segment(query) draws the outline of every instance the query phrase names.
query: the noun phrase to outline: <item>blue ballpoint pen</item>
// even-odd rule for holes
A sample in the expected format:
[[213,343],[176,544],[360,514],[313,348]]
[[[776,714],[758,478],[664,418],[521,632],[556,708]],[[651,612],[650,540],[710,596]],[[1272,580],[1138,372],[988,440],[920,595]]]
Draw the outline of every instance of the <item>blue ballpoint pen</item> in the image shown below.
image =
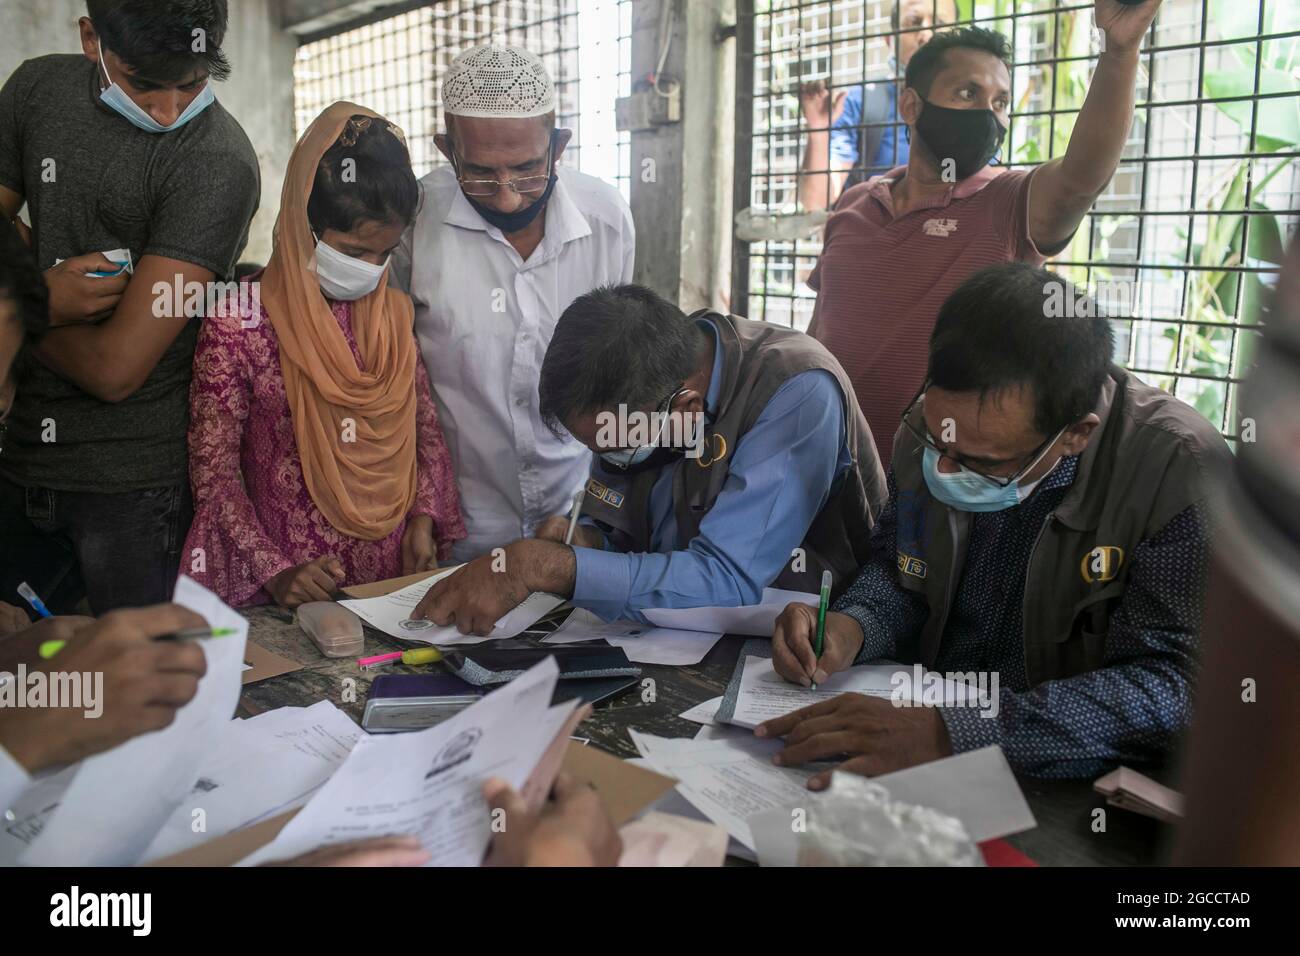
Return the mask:
[[52,614],[28,583],[24,581],[18,587],[18,592],[42,618],[50,618]]

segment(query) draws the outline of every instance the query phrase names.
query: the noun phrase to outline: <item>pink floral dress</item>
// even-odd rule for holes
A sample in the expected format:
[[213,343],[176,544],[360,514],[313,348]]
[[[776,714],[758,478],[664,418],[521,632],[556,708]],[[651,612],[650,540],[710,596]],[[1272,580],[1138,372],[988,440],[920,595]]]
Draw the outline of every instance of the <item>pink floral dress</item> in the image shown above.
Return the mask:
[[[337,555],[346,574],[345,583],[364,583],[402,574],[401,542],[407,519],[382,541],[356,539],[335,529],[315,506],[306,487],[281,371],[278,341],[265,310],[258,303],[255,316],[245,289],[241,287],[242,310],[231,299],[203,321],[195,356],[190,400],[189,459],[196,514],[182,553],[182,569],[233,606],[271,602],[263,584],[281,571],[326,555]],[[452,543],[466,535],[449,454],[443,439],[423,362],[417,359],[414,387],[417,391],[417,494],[410,516],[430,515],[439,559],[448,558]],[[360,358],[351,326],[351,302],[331,302],[332,310],[359,364]]]

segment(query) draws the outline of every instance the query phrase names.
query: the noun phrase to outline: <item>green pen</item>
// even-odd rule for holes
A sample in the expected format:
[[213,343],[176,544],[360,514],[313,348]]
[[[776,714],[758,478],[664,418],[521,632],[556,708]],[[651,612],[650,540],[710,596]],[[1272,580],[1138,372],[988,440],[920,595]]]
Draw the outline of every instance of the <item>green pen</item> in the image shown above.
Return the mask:
[[[822,575],[818,613],[817,629],[814,647],[815,657],[819,660],[822,654],[823,649],[826,615],[828,608],[832,582],[832,576],[830,570],[825,570]],[[817,685],[814,681],[810,688],[815,690]]]
[[[236,628],[190,628],[158,636],[155,640],[164,641],[180,641],[229,636],[237,633]],[[63,649],[67,642],[61,639],[44,641],[39,645],[38,652],[42,659],[51,659]]]

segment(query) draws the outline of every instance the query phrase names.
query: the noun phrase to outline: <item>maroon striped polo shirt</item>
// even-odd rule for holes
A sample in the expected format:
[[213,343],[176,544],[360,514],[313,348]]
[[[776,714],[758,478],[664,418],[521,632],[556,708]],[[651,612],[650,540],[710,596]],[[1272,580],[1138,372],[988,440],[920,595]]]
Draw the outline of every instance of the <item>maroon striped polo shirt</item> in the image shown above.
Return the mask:
[[895,218],[890,185],[907,171],[903,166],[846,190],[826,226],[822,253],[807,283],[819,293],[808,332],[825,345],[845,368],[870,427],[883,464],[889,466],[893,438],[904,410],[924,380],[930,335],[941,304],[962,282],[983,268],[1016,259],[1039,265],[1045,260],[1028,235],[1028,198],[1032,172],[990,166],[960,182],[927,205]]

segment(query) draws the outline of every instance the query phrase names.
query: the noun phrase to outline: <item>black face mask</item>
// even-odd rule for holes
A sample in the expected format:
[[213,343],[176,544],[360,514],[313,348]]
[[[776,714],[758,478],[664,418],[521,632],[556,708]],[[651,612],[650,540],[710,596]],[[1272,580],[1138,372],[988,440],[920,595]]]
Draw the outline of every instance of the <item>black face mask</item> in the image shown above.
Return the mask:
[[956,109],[938,106],[924,100],[922,111],[915,125],[916,132],[942,168],[945,160],[953,160],[956,179],[964,179],[983,169],[998,152],[1006,133],[993,111],[985,109]]
[[528,227],[543,210],[551,197],[557,180],[557,175],[554,170],[554,148],[556,131],[552,131],[548,151],[548,167],[551,171],[545,191],[533,202],[527,206],[509,213],[505,213],[489,208],[467,194],[465,198],[474,210],[489,224],[497,227],[502,233],[509,234],[517,232]]
[[552,172],[545,190],[537,200],[525,207],[510,213],[504,213],[485,206],[466,194],[465,198],[473,209],[489,224],[497,227],[502,233],[509,234],[517,232],[529,226],[545,207],[551,196],[557,180],[556,174]]

